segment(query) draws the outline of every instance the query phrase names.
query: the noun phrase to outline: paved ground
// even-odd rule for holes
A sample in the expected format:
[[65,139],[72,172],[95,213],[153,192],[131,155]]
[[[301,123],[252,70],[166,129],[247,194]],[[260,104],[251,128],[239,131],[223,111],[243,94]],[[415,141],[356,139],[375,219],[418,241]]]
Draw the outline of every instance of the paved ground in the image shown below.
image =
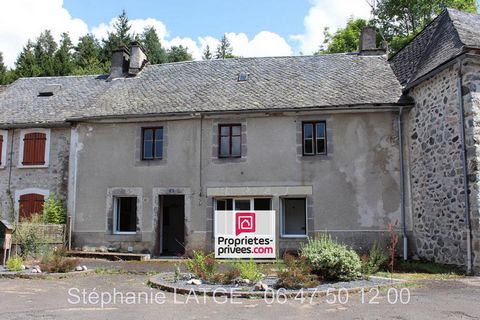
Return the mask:
[[[225,298],[217,298],[217,302],[211,297],[197,296],[198,301],[192,296],[176,295],[151,289],[145,285],[148,275],[134,274],[93,274],[91,275],[59,280],[46,280],[0,279],[0,319],[119,319],[250,319],[436,319],[480,319],[480,278],[473,278],[425,283],[421,286],[407,287],[411,294],[410,301],[404,305],[399,300],[395,303],[392,289],[390,303],[386,296],[387,292],[383,289],[373,301],[379,304],[368,304],[373,294],[366,294],[363,303],[361,294],[351,294],[345,304],[336,302],[328,304],[327,299],[332,302],[334,296],[317,298],[311,301],[308,297],[303,303],[299,300],[279,301],[270,305],[262,299],[237,299],[225,301]],[[97,293],[104,296],[104,301],[108,303],[108,296],[117,295],[117,303],[105,304],[102,309]],[[124,303],[119,303],[122,293],[124,297]],[[160,304],[155,303],[155,294],[158,300]],[[82,296],[85,289],[85,302]],[[145,294],[149,300],[145,302]]]

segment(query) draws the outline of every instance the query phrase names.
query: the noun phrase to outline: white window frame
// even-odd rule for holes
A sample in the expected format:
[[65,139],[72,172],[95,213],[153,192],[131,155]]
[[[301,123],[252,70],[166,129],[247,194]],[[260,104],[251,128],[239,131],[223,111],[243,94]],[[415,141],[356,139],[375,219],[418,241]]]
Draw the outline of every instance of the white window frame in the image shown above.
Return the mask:
[[[25,129],[20,131],[19,154],[18,168],[48,168],[49,164],[50,148],[50,142],[51,130],[43,128],[32,128],[30,129]],[[31,133],[44,133],[46,136],[45,149],[45,153],[44,158],[46,163],[42,165],[23,165],[24,147],[24,139],[25,135]]]
[[15,211],[16,221],[19,222],[20,210],[20,198],[22,195],[29,194],[39,194],[44,196],[44,200],[46,201],[50,194],[50,192],[48,189],[32,188],[25,188],[27,189],[16,190],[15,193],[15,200],[14,207]]
[[0,160],[1,164],[0,165],[0,169],[4,169],[6,167],[7,155],[8,150],[7,146],[8,142],[8,131],[6,130],[0,130],[0,136],[4,137],[3,138],[2,151],[2,155]]
[[[304,196],[293,196],[289,197],[282,197],[281,200],[281,213],[280,230],[280,234],[282,238],[308,238],[308,197]],[[285,229],[284,231],[285,223],[285,205],[284,201],[287,199],[301,199],[305,199],[305,234],[285,234]]]
[[[121,198],[135,198],[138,203],[138,196],[134,195],[126,195],[118,196],[114,195],[113,198],[113,234],[118,235],[133,235],[137,234],[137,231],[117,231],[118,223],[117,219],[118,213],[118,200]],[[138,218],[138,205],[136,205],[136,210],[135,215],[137,221]],[[137,224],[136,227],[137,229]]]

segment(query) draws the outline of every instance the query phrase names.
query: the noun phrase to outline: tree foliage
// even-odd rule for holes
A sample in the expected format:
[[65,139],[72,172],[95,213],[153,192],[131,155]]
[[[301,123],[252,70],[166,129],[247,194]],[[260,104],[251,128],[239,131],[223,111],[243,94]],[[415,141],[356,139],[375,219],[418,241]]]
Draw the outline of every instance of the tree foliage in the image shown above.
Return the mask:
[[213,57],[213,55],[211,51],[210,52],[210,47],[207,43],[207,46],[206,46],[204,51],[203,52],[202,59],[205,60],[211,60]]
[[168,62],[172,62],[189,61],[193,59],[191,54],[189,53],[188,52],[188,48],[181,45],[177,46],[172,46],[167,52],[167,60]]
[[354,52],[358,50],[359,45],[359,41],[361,30],[369,23],[363,19],[354,19],[352,16],[347,22],[345,28],[340,28],[332,35],[327,27],[324,32],[325,37],[324,44],[315,54],[340,53],[347,52]]
[[217,59],[225,59],[232,58],[236,57],[233,54],[233,49],[225,33],[224,35],[220,41],[219,45],[217,47],[215,57]]
[[167,54],[166,50],[162,46],[160,40],[154,27],[147,27],[141,35],[140,34],[139,40],[145,49],[147,57],[150,63],[154,64],[158,64],[163,63],[167,61]]

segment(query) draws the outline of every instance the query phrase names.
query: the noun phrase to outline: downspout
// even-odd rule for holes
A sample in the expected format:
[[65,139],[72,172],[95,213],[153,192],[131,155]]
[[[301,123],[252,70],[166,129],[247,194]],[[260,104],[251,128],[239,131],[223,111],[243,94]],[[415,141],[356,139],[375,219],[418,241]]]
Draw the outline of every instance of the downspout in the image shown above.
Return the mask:
[[202,205],[202,200],[203,194],[202,190],[203,186],[203,174],[202,170],[203,162],[203,119],[204,116],[203,113],[200,113],[200,125],[199,146],[199,205]]
[[462,65],[463,59],[458,60],[458,70],[457,87],[457,91],[459,96],[460,112],[460,135],[462,147],[461,154],[462,154],[463,170],[463,175],[465,203],[465,220],[467,235],[467,273],[470,274],[472,273],[472,242],[471,235],[470,206],[469,196],[468,173],[467,153],[466,151],[465,132],[464,105],[462,89],[463,85],[462,72]]
[[12,134],[10,147],[9,158],[9,171],[8,178],[7,191],[6,191],[9,202],[10,210],[10,217],[4,217],[6,218],[10,218],[12,219],[11,223],[16,221],[15,204],[14,198],[13,198],[11,190],[11,182],[13,163],[13,149],[15,134],[15,129],[12,129]]
[[408,239],[406,222],[405,203],[405,182],[404,155],[403,132],[404,134],[403,125],[403,107],[400,107],[399,112],[398,120],[399,140],[400,166],[400,186],[401,214],[402,228],[403,250],[403,259],[406,260],[408,259]]

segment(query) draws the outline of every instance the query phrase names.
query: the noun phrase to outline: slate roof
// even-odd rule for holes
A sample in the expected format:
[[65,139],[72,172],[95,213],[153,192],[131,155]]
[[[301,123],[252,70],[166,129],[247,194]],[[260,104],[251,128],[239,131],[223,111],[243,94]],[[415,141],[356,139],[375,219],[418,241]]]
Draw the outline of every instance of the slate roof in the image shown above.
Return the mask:
[[414,82],[434,70],[438,67],[461,54],[468,48],[480,48],[480,15],[460,11],[452,9],[446,9],[436,18],[406,46],[390,59],[392,68],[402,84],[407,87]]
[[5,91],[6,91],[6,90],[8,86],[6,85],[0,85],[0,94]]
[[[135,77],[106,81],[104,77],[90,76],[76,77],[22,78],[13,83],[5,93],[0,96],[0,123],[59,122],[68,119],[78,119],[94,117],[163,114],[218,111],[253,111],[365,105],[397,103],[402,93],[402,89],[387,60],[380,56],[362,56],[355,54],[334,54],[330,55],[257,58],[249,58],[173,63],[157,65],[146,65],[143,71]],[[61,87],[52,97],[38,97],[38,93],[43,86],[61,83]],[[242,72],[248,73],[248,81],[238,82],[238,75]]]
[[[401,87],[385,58],[378,56],[365,56],[341,54],[332,55],[233,59],[189,62],[155,65],[148,65],[141,74],[134,78],[114,80],[108,90],[92,103],[86,114],[90,116],[127,115],[219,111],[248,111],[279,109],[298,109],[316,107],[328,107],[369,104],[395,104],[401,96]],[[248,81],[238,81],[238,75],[242,72],[248,73]]]
[[[82,113],[87,104],[98,94],[108,86],[105,76],[66,76],[62,77],[51,77],[21,78],[9,85],[3,94],[0,94],[0,124],[19,124],[34,123],[38,124],[53,123],[61,123],[71,116]],[[53,96],[45,97],[40,97],[39,92],[48,85],[55,85],[62,85]]]

